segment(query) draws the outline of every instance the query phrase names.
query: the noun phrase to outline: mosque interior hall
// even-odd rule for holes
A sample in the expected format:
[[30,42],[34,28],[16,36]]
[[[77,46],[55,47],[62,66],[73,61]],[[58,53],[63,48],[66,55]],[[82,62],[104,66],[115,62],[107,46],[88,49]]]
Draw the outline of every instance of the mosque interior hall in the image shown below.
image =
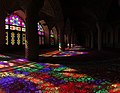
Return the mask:
[[120,93],[120,30],[120,0],[0,0],[0,93]]

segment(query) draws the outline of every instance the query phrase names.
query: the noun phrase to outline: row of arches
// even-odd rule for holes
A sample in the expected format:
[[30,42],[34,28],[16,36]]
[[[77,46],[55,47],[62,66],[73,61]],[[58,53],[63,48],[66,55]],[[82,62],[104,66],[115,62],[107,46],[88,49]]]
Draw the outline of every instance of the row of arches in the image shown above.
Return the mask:
[[[3,51],[8,51],[10,48],[10,52],[16,51],[17,50],[18,52],[22,50],[24,47],[25,56],[27,58],[30,60],[38,60],[39,56],[39,52],[38,50],[42,48],[40,47],[46,48],[47,45],[49,49],[49,46],[56,46],[57,49],[58,45],[61,49],[62,50],[64,50],[64,27],[64,19],[61,6],[59,0],[37,0],[33,0],[29,2],[25,1],[25,2],[20,0],[17,3],[16,1],[12,2],[8,0],[9,1],[2,1],[4,4],[5,5],[1,8],[5,10],[6,11],[1,11],[1,9],[0,9],[2,17],[0,17],[0,31],[1,36],[0,39],[0,50]],[[8,2],[12,3],[10,7]],[[22,45],[23,47],[21,47]],[[6,16],[7,15],[9,16]]]
[[[5,20],[5,25],[6,37],[5,35],[6,39],[6,43],[4,43],[8,46],[23,46],[25,45],[26,37],[26,26],[25,22],[18,14],[14,13],[13,13],[9,15],[8,15]],[[49,45],[54,46],[58,40],[57,39],[58,32],[57,31],[56,27],[53,27],[50,31],[47,26],[47,30],[42,23],[42,21],[40,21],[37,23],[38,27],[39,43],[39,45],[45,45],[47,41],[48,43],[49,42]],[[45,38],[49,38],[49,41],[45,40],[47,39]]]

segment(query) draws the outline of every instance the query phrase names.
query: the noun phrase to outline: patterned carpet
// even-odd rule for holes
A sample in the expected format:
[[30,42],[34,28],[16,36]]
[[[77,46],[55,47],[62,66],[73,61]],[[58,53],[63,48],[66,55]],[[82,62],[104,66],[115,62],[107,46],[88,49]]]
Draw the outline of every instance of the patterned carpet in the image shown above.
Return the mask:
[[[70,64],[69,67],[67,63],[66,65],[61,64],[57,64],[37,62],[33,62],[26,60],[28,59],[20,58],[15,58],[1,54],[0,57],[0,93],[120,93],[120,77],[118,64],[115,65],[111,64],[108,68],[108,64],[96,65],[91,65],[86,63],[86,65],[80,65]],[[77,49],[75,47],[74,50],[70,49],[74,52],[67,52],[69,54],[72,56],[72,53],[74,54],[75,50],[80,49],[78,46]],[[63,54],[67,54],[64,51]],[[61,55],[59,52],[57,55]],[[55,53],[54,56],[56,55]]]
[[[63,65],[58,64],[42,63],[30,62],[25,59],[17,59],[11,61],[14,62],[12,66],[11,64],[10,67],[5,69],[5,67],[2,68],[0,74],[0,93],[120,93],[120,83],[114,83],[110,82],[107,80],[102,78],[102,79],[91,76],[88,75],[80,72],[75,69],[70,68]],[[4,63],[5,66],[7,63],[6,61],[6,64]],[[8,60],[8,64],[10,63]],[[15,64],[16,62],[17,66]],[[19,62],[19,66],[18,64]]]

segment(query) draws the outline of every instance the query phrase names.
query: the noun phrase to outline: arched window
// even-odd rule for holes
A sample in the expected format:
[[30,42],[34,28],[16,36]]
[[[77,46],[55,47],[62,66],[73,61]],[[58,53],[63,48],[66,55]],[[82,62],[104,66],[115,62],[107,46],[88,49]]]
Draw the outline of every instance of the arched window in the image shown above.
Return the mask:
[[25,43],[25,37],[26,39],[25,35],[26,29],[25,23],[17,14],[13,13],[13,14],[7,16],[5,20],[5,24],[6,36],[6,45],[24,45]]
[[[21,19],[23,18],[20,18],[17,14],[13,13],[13,14],[7,16],[5,20],[5,24],[6,36],[6,45],[14,45],[12,46],[17,45],[17,46],[20,45],[25,45],[26,36],[25,31],[26,33],[26,27],[25,22]],[[41,24],[40,23],[39,21],[38,23],[38,28],[39,42],[40,45],[44,45],[45,41],[45,33]]]
[[39,21],[38,23],[38,29],[39,41],[39,45],[44,45],[45,43],[45,33],[41,24],[40,23]]
[[53,45],[55,44],[55,38],[53,30],[51,30],[50,33],[50,44]]

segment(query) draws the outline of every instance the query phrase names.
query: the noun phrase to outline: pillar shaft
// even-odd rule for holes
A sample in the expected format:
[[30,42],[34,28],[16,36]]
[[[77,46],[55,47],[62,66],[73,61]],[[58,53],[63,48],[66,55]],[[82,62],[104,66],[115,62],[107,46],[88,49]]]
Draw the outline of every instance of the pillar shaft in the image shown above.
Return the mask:
[[5,7],[1,5],[3,3],[0,3],[0,48],[0,52],[4,50],[5,50],[6,37],[6,33],[5,35],[6,32],[5,31],[5,22],[6,14],[4,8]]
[[91,30],[91,49],[93,49],[94,45],[94,41],[93,32]]
[[118,29],[116,29],[115,32],[115,47],[118,47]]
[[100,27],[98,23],[96,23],[96,25],[98,32],[98,50],[100,51],[102,46],[101,43],[101,32]]
[[49,35],[49,30],[47,25],[44,26],[43,24],[43,28],[45,32],[45,45],[48,46],[49,46],[49,40],[50,42],[49,38],[50,40]]
[[27,38],[26,47],[26,58],[28,58],[30,60],[38,60],[39,50],[39,37],[37,31],[37,21],[36,21],[31,17],[27,17],[26,20],[26,30],[27,28],[26,35],[26,40]]
[[71,48],[71,34],[69,34],[69,48]]
[[56,25],[58,25],[59,37],[59,51],[64,51],[65,49],[65,42],[64,39],[65,41],[64,37],[64,33],[65,29],[64,24],[63,22],[59,20],[58,24]]
[[87,32],[86,34],[86,47],[89,48],[90,38],[89,34]]
[[27,58],[32,61],[38,61],[39,57],[39,41],[38,28],[37,24],[38,20],[39,11],[43,5],[44,1],[45,0],[32,0],[32,1],[27,8],[26,13],[26,44],[25,48],[26,50],[25,54],[26,58]]
[[111,31],[111,48],[114,48],[114,31]]
[[64,37],[64,32],[62,31],[60,31],[60,37],[61,49],[63,52],[65,50],[65,46]]

